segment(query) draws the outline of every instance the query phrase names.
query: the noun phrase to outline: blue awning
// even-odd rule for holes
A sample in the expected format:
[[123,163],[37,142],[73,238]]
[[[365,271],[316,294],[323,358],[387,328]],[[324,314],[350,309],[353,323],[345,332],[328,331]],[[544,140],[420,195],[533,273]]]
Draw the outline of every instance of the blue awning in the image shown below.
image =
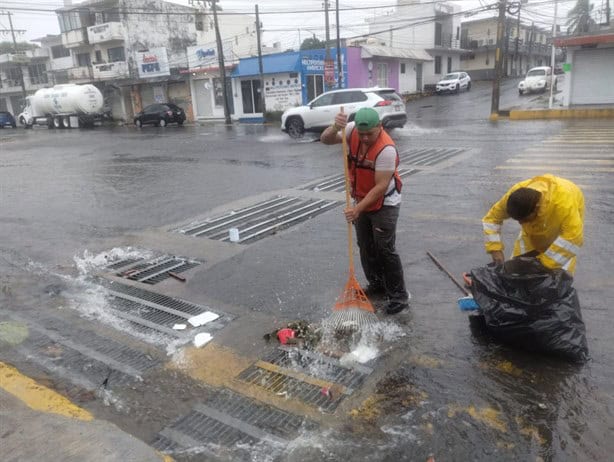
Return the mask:
[[[262,56],[264,74],[272,74],[286,72],[300,72],[301,69],[300,52],[288,52],[286,53],[279,53]],[[255,76],[259,75],[259,65],[257,57],[240,59],[238,65],[233,71],[231,75],[232,78],[241,77]]]

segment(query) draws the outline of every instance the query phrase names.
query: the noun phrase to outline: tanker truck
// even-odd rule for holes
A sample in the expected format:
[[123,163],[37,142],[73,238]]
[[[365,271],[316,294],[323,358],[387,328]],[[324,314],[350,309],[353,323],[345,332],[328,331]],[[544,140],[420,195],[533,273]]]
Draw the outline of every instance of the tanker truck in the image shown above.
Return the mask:
[[30,96],[26,97],[26,105],[22,113],[18,117],[18,121],[27,128],[31,128],[34,124],[46,125],[50,128],[73,128],[91,126],[101,121],[103,113],[103,97],[101,93],[94,85],[88,84],[81,85],[73,84],[62,84],[49,88],[40,89]]

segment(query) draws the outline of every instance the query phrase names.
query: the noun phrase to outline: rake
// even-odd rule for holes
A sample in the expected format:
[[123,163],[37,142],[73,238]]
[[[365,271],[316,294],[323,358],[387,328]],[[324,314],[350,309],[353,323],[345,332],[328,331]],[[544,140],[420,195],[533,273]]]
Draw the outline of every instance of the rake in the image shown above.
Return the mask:
[[[349,256],[349,276],[345,286],[338,298],[333,308],[333,314],[323,322],[323,326],[330,329],[335,332],[354,332],[372,324],[378,321],[374,308],[361,287],[355,276],[353,250],[352,224],[348,222],[347,227],[348,250]],[[348,159],[348,149],[346,132],[344,128],[342,135],[343,156],[345,183],[345,187],[346,207],[350,207],[350,194],[349,175],[347,159]]]

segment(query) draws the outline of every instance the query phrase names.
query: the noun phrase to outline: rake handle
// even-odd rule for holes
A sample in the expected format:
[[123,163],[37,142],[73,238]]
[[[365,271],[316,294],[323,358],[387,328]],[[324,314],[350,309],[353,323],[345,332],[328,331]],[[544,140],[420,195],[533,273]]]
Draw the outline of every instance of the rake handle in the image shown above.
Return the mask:
[[429,251],[426,252],[426,253],[439,269],[444,272],[461,291],[462,291],[465,296],[469,296],[470,294],[454,277],[433,254]]
[[[346,208],[349,208],[351,204],[350,193],[348,158],[348,147],[347,142],[346,127],[344,127],[342,131],[343,164],[344,166],[345,190],[346,204]],[[353,244],[352,227],[352,223],[348,222],[347,223],[348,250],[349,258],[349,268],[350,274],[354,274]],[[344,113],[344,109],[342,105],[339,112]]]

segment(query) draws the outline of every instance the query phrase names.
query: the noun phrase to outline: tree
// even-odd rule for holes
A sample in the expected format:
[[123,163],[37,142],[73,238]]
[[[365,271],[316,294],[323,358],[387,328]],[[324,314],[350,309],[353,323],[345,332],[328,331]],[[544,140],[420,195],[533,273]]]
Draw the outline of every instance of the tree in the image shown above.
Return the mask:
[[589,0],[578,0],[575,6],[568,12],[566,25],[570,34],[575,35],[580,35],[589,32],[592,27],[597,23],[591,16],[593,7]]
[[[0,54],[11,53],[15,53],[13,41],[2,41],[0,44]],[[39,48],[39,46],[35,44],[27,42],[17,42],[17,51],[24,51]]]
[[325,42],[321,40],[317,39],[316,36],[305,39],[300,46],[300,50],[319,49],[325,48]]

